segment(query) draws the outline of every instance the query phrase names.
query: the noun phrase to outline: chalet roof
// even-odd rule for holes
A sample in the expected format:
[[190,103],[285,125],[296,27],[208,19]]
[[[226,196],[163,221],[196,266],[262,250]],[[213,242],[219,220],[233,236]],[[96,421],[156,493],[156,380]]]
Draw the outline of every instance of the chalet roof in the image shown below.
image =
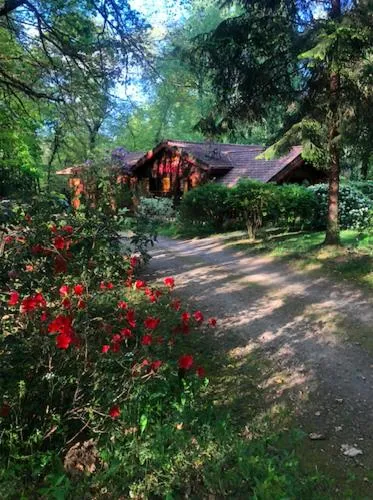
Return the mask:
[[[122,171],[129,174],[135,174],[137,169],[153,158],[159,152],[163,149],[177,148],[195,159],[201,167],[210,171],[210,177],[216,177],[217,182],[232,186],[236,184],[239,179],[246,178],[267,182],[275,180],[285,171],[295,165],[295,160],[300,159],[302,150],[301,146],[294,146],[289,153],[283,157],[271,160],[260,159],[256,158],[266,149],[262,146],[254,145],[226,144],[210,142],[197,142],[170,140],[164,140],[151,150],[147,152],[129,152],[122,148],[115,149],[111,154],[113,160]],[[86,164],[74,166],[55,172],[59,175],[75,175],[88,166],[87,162]]]
[[149,160],[162,149],[175,147],[192,156],[201,164],[210,170],[212,176],[216,175],[218,182],[231,186],[237,183],[240,178],[248,178],[264,182],[268,182],[275,179],[278,174],[286,168],[296,159],[300,157],[302,149],[301,146],[294,146],[289,153],[283,157],[271,160],[259,159],[257,158],[266,148],[262,146],[254,145],[227,144],[207,142],[202,143],[186,141],[165,140],[160,143],[152,150],[144,155],[132,168],[133,173],[142,165]]

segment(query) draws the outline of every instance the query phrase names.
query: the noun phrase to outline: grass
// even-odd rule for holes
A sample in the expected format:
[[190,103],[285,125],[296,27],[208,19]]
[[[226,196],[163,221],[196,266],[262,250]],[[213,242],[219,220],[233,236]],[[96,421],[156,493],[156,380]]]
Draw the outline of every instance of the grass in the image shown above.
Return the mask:
[[[354,230],[347,230],[341,231],[341,247],[326,247],[322,245],[325,237],[325,232],[288,232],[275,229],[267,229],[259,233],[255,241],[249,240],[244,231],[238,231],[216,234],[212,234],[208,236],[218,238],[225,247],[241,250],[250,255],[263,254],[286,260],[293,266],[298,269],[310,272],[316,275],[329,275],[340,280],[345,280],[352,282],[369,290],[373,290],[373,230],[358,231]],[[196,235],[181,233],[177,226],[170,225],[160,229],[159,234],[165,236],[173,238],[188,237],[205,237],[206,235],[200,234]]]
[[236,236],[226,241],[226,245],[243,250],[250,254],[265,253],[275,257],[286,259],[297,268],[317,274],[328,274],[343,280],[351,281],[369,289],[373,289],[373,233],[366,231],[346,230],[341,232],[341,247],[324,247],[322,244],[325,236],[323,232],[293,233],[268,234],[254,242]]

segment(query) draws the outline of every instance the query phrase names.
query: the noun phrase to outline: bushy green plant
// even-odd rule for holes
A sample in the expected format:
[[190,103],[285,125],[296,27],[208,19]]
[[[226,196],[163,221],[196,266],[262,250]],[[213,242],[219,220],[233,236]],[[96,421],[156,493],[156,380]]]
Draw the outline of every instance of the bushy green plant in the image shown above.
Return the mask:
[[346,184],[357,190],[362,192],[366,197],[373,201],[373,180],[369,180],[365,181],[350,181]]
[[314,220],[317,207],[317,201],[314,193],[303,186],[295,184],[290,184],[279,186],[273,185],[272,190],[272,196],[269,204],[269,208],[267,220],[273,225],[293,229],[298,228],[302,228],[311,226]]
[[175,216],[175,210],[173,205],[173,201],[169,198],[162,198],[156,197],[152,198],[146,197],[140,197],[139,202],[136,208],[137,216],[150,222],[148,223],[158,224],[167,223],[171,221]]
[[[340,188],[339,219],[341,229],[361,229],[371,227],[372,223],[372,218],[373,202],[360,191],[348,185],[342,184]],[[314,226],[318,228],[325,228],[327,210],[328,188],[327,184],[319,184],[307,188],[314,193],[317,199],[318,205],[315,216]]]
[[228,202],[229,190],[226,186],[214,183],[208,183],[191,190],[184,195],[181,201],[179,209],[179,220],[183,230],[187,230],[207,233],[222,230],[225,219],[229,217],[229,206]]

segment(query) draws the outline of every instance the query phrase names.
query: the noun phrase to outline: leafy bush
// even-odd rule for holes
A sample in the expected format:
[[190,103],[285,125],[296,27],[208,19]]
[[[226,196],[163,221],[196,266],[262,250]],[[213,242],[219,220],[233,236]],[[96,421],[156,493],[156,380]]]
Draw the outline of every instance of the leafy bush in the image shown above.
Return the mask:
[[181,201],[179,209],[179,220],[183,230],[186,231],[209,232],[222,230],[224,221],[227,217],[228,201],[228,197],[229,189],[224,185],[213,183],[207,183],[191,190],[184,195]]
[[271,208],[271,203],[274,197],[274,191],[273,186],[259,182],[246,179],[248,180],[240,180],[236,186],[229,191],[229,203],[235,215],[239,220],[243,221],[246,227],[249,237],[254,239],[257,231],[263,224],[264,220],[266,219]]
[[175,211],[173,205],[173,201],[168,198],[156,198],[158,197],[151,198],[145,197],[141,197],[138,205],[136,210],[137,216],[150,222],[151,223],[158,224],[170,222],[175,216]]
[[351,181],[347,183],[347,185],[361,192],[368,198],[372,201],[373,201],[373,181]]
[[273,185],[273,194],[269,208],[268,221],[275,226],[290,228],[302,228],[311,226],[314,220],[317,207],[317,201],[314,193],[305,187],[295,184],[290,184],[281,186]]
[[[339,220],[341,229],[362,229],[367,227],[371,227],[372,221],[373,202],[359,191],[347,185],[341,184],[340,189]],[[316,195],[318,206],[315,217],[314,227],[319,228],[325,227],[326,223],[328,200],[328,185],[324,184],[319,184],[307,188]]]
[[118,498],[183,497],[187,495],[199,498],[214,494],[225,497],[250,496],[261,498],[310,498],[315,479],[302,477],[295,457],[277,446],[275,438],[262,437],[256,430],[251,440],[244,440],[230,422],[202,397],[208,384],[204,371],[192,349],[192,340],[200,330],[204,337],[217,321],[212,317],[206,322],[201,311],[188,311],[174,294],[174,279],[166,277],[162,286],[152,286],[135,277],[139,252],[133,241],[123,252],[119,233],[128,222],[124,214],[108,215],[100,209],[73,212],[55,208],[54,202],[46,200],[41,211],[37,204],[27,208],[19,207],[14,211],[13,228],[7,232],[3,257],[4,266],[0,292],[1,321],[0,416],[1,425],[0,494],[1,498]]

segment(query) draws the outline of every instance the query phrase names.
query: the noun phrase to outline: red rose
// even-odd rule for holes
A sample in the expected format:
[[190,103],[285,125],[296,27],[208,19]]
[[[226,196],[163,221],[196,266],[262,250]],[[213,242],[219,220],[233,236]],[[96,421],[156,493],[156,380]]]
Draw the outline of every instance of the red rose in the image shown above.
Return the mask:
[[48,316],[46,311],[43,311],[40,317],[40,320],[44,322],[45,321],[46,321]]
[[69,234],[72,234],[74,230],[72,226],[70,225],[65,225],[61,227],[62,231],[63,231]]
[[204,317],[201,311],[196,311],[193,315],[194,319],[199,323],[203,322],[204,318]]
[[62,296],[68,295],[69,293],[69,286],[67,285],[62,285],[59,289],[59,294]]
[[138,257],[134,256],[133,255],[130,259],[130,266],[133,268],[137,266],[139,262],[139,261]]
[[63,349],[67,349],[72,341],[72,338],[68,335],[65,333],[60,333],[56,338],[56,344],[58,348]]
[[202,367],[197,367],[196,371],[196,375],[201,378],[205,378],[205,369]]
[[14,291],[12,292],[10,292],[10,296],[8,301],[8,305],[11,306],[12,306],[16,305],[19,301],[20,296],[18,292]]
[[62,302],[62,306],[66,309],[70,309],[71,307],[71,302],[69,298],[67,297],[65,297]]
[[107,353],[110,349],[110,345],[103,345],[101,349],[101,353]]
[[61,250],[62,250],[65,248],[66,244],[65,238],[61,236],[57,236],[52,240],[54,245],[56,249]]
[[141,339],[141,344],[145,346],[148,346],[152,344],[152,335],[144,335]]
[[174,299],[171,303],[172,310],[173,308],[175,311],[179,311],[181,307],[181,301],[178,299]]
[[76,284],[78,285],[75,285],[73,290],[74,290],[75,295],[78,295],[79,296],[83,294],[84,290],[84,286],[80,284]]
[[120,330],[120,333],[122,337],[128,338],[132,337],[132,332],[129,328],[125,328]]
[[114,284],[112,282],[108,282],[106,285],[107,289],[108,289],[110,290],[114,288]]
[[135,288],[138,289],[144,288],[146,285],[145,281],[141,280],[136,280],[135,283]]
[[209,318],[208,321],[209,326],[214,327],[217,325],[217,321],[216,318]]
[[166,277],[164,280],[164,284],[171,289],[174,288],[175,284],[175,281],[173,277]]
[[118,304],[118,308],[121,309],[127,309],[128,306],[126,302],[122,301],[119,301]]
[[161,360],[155,360],[157,361],[153,361],[150,366],[151,366],[151,370],[155,371],[155,372],[160,368],[163,363]]
[[154,330],[155,329],[157,328],[160,322],[160,319],[152,317],[149,317],[144,320],[144,324],[145,328]]
[[188,323],[190,319],[190,313],[186,312],[184,312],[181,314],[181,318],[183,322],[184,323]]
[[114,406],[113,405],[109,411],[109,414],[112,419],[115,419],[119,417],[121,413],[119,406],[115,405]]
[[137,327],[136,326],[135,315],[135,311],[131,309],[130,311],[129,309],[126,315],[126,319],[129,325],[133,328]]
[[100,287],[101,290],[106,290],[106,286],[105,282],[101,282],[99,287]]
[[179,368],[185,370],[189,370],[193,365],[193,357],[190,355],[189,355],[185,354],[187,355],[182,355],[179,359]]

